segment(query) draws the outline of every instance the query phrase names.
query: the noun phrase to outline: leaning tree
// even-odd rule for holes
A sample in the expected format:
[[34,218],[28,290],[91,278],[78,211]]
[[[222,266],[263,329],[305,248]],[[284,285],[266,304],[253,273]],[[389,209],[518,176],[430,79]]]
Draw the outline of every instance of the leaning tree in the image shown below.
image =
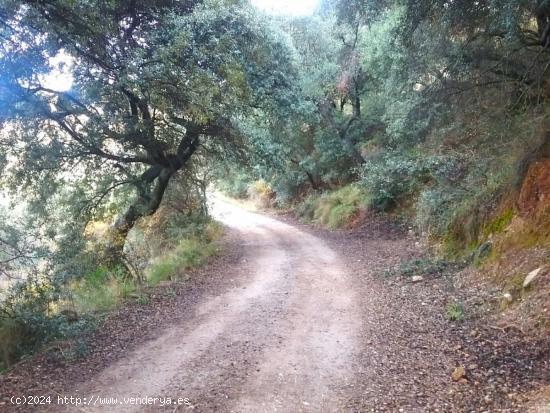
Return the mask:
[[[228,152],[239,147],[242,134],[238,126],[242,119],[284,104],[289,71],[279,69],[290,65],[284,41],[276,39],[263,19],[250,10],[247,2],[236,0],[124,0],[112,1],[90,0],[0,0],[0,133],[2,186],[27,196],[27,201],[47,205],[52,199],[69,201],[81,215],[63,218],[84,221],[86,215],[101,207],[113,192],[126,194],[106,239],[105,259],[112,263],[120,262],[126,236],[138,219],[156,212],[171,180],[200,148],[220,148]],[[54,69],[53,65],[69,66],[73,81],[70,90],[62,91],[48,86],[47,80]],[[48,215],[48,207],[41,211]]]

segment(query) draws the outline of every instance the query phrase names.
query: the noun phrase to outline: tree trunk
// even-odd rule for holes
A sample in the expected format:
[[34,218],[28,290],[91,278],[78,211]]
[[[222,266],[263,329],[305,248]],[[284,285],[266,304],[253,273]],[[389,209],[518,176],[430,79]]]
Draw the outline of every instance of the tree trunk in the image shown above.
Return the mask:
[[361,154],[357,149],[351,140],[347,136],[347,134],[341,134],[341,140],[343,144],[344,147],[348,153],[357,163],[357,164],[361,165],[365,163],[365,160]]
[[345,149],[353,160],[354,160],[360,165],[364,164],[365,160],[361,154],[357,149],[349,137],[348,133],[353,123],[359,119],[360,115],[360,99],[353,99],[353,115],[346,121],[344,125],[339,126],[335,121],[331,107],[327,104],[328,100],[320,104],[319,108],[321,114],[332,128],[336,131]]
[[358,117],[354,114],[346,123],[343,127],[337,129],[340,139],[342,142],[344,147],[350,156],[360,165],[364,164],[365,160],[361,154],[357,149],[354,144],[350,138],[348,133],[353,123],[358,120]]
[[313,175],[308,171],[305,171],[305,173],[308,179],[313,190],[318,190],[319,188],[318,184],[316,183],[314,177],[313,179]]
[[176,154],[162,156],[166,162],[164,166],[158,165],[152,166],[143,173],[137,182],[138,194],[132,203],[111,227],[107,236],[103,260],[109,267],[122,267],[127,269],[129,273],[133,273],[124,256],[124,248],[127,236],[139,219],[153,214],[158,210],[170,180],[174,174],[184,166],[199,146],[199,137],[206,129],[202,129],[193,125],[188,125],[186,135],[179,143]]
[[357,94],[354,98],[353,111],[353,116],[354,116],[358,118],[361,116],[361,103],[360,98]]
[[[104,262],[111,267],[121,266],[125,267],[132,272],[125,262],[123,251],[127,236],[130,231],[139,219],[154,214],[158,209],[171,178],[175,172],[169,169],[153,167],[159,170],[156,172],[152,168],[141,176],[151,181],[141,182],[144,187],[132,203],[122,215],[115,222],[110,228],[107,236],[107,240],[104,252]],[[150,176],[152,174],[156,175],[156,177]]]

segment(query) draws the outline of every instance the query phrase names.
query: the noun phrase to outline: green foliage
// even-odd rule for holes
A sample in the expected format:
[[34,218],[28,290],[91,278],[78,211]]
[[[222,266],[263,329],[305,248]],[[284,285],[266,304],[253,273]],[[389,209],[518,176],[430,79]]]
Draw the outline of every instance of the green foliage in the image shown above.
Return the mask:
[[296,214],[303,219],[312,221],[332,229],[340,228],[349,223],[351,218],[361,209],[366,208],[371,199],[359,185],[352,184],[334,191],[330,191],[319,195],[315,194],[310,195],[303,200],[296,208]]
[[258,180],[249,184],[248,191],[248,198],[252,200],[256,205],[260,207],[265,208],[272,206],[274,198],[274,194],[271,188],[266,181],[262,180]]
[[184,274],[185,270],[199,266],[210,256],[216,253],[217,248],[213,243],[202,241],[195,239],[182,239],[175,249],[169,253],[155,260],[147,272],[147,280],[150,285],[155,285],[162,281],[175,278]]
[[[166,195],[182,176],[188,181],[185,190],[199,186],[204,193],[209,181],[211,165],[221,160],[241,158],[244,150],[252,147],[251,124],[261,134],[266,121],[273,123],[295,111],[297,73],[289,40],[275,24],[240,1],[226,0],[143,2],[107,2],[97,0],[61,1],[45,4],[28,1],[0,3],[0,37],[5,40],[0,46],[0,144],[3,150],[0,160],[0,189],[26,208],[26,231],[36,239],[32,250],[46,244],[55,264],[65,264],[90,246],[83,236],[89,221],[114,221],[104,236],[104,257],[95,256],[109,265],[121,264],[127,232],[142,218],[156,213]],[[58,67],[63,65],[73,81],[70,91],[51,88],[46,77]],[[201,183],[194,187],[188,183],[201,175]],[[197,207],[205,213],[205,204]]]
[[523,157],[524,150],[509,150],[517,160],[509,160],[510,154],[498,155],[492,142],[476,149],[476,155],[467,160],[461,160],[458,165],[452,166],[452,161],[445,160],[445,174],[441,172],[441,167],[429,166],[430,184],[421,189],[415,206],[415,222],[426,235],[445,240],[448,252],[452,254],[465,250],[471,245],[477,245],[481,236],[486,237],[492,232],[501,231],[513,217],[511,211],[507,211],[504,215],[489,222],[488,217],[492,215],[503,195],[511,190],[515,177],[520,172],[516,169],[517,161]]
[[294,209],[296,216],[305,221],[311,221],[314,219],[315,211],[318,205],[319,199],[319,194],[315,193],[311,193],[301,201],[297,205]]
[[98,312],[104,312],[110,310],[119,304],[122,300],[126,298],[134,291],[136,287],[132,281],[122,277],[123,273],[118,273],[99,267],[93,272],[87,274],[83,277],[72,284],[72,300],[74,307],[78,314],[92,314]]
[[235,172],[225,177],[221,177],[216,180],[216,188],[228,196],[238,199],[243,199],[247,198],[249,185],[252,180],[246,173],[242,172]]
[[216,241],[223,233],[223,227],[207,216],[199,214],[179,214],[163,222],[171,223],[164,229],[168,236],[151,256],[151,260],[146,264],[144,269],[147,281],[151,286],[163,281],[184,276],[185,270],[199,266],[205,262],[207,258],[217,253]]
[[[481,2],[474,4],[422,1],[411,3],[385,3],[366,12],[366,6],[359,2],[330,1],[331,7],[338,15],[340,24],[358,29],[359,43],[356,53],[369,80],[368,88],[362,95],[363,111],[368,113],[360,126],[366,135],[359,140],[364,148],[375,147],[377,152],[367,155],[360,178],[371,198],[373,207],[378,210],[403,209],[412,214],[417,225],[427,236],[444,241],[447,251],[455,256],[478,244],[482,235],[501,231],[509,219],[509,213],[501,219],[490,220],[504,194],[513,190],[521,173],[522,160],[539,145],[540,130],[548,116],[542,105],[548,96],[548,73],[544,64],[535,55],[542,46],[541,40],[532,38],[533,28],[538,25],[539,33],[550,33],[541,29],[550,26],[545,18],[535,21],[535,14],[548,13],[548,7],[540,4],[537,12],[526,2]],[[528,52],[524,46],[529,43],[535,48]],[[376,145],[367,145],[370,138]]]
[[371,197],[370,204],[375,210],[382,211],[386,211],[396,207],[403,199],[412,197],[423,182],[427,181],[427,171],[425,165],[417,159],[408,155],[402,155],[391,153],[387,153],[376,159],[370,160],[365,163],[362,173],[362,183]]
[[509,224],[514,216],[514,210],[510,208],[506,209],[500,214],[496,216],[489,222],[484,226],[483,230],[483,234],[486,238],[491,234],[497,234],[503,232],[504,230]]
[[464,309],[462,304],[458,302],[452,302],[448,303],[445,310],[446,318],[450,321],[462,321],[464,318]]
[[[84,331],[93,328],[95,319],[103,313],[113,309],[125,299],[137,293],[143,297],[135,280],[127,278],[127,273],[120,268],[109,269],[98,264],[93,250],[81,252],[63,263],[58,262],[51,278],[31,273],[24,279],[14,284],[9,291],[4,292],[0,306],[0,350],[1,354],[0,369],[8,367],[21,357],[43,347],[45,343],[55,342],[51,349],[64,358],[70,361],[86,352],[86,344],[81,338]],[[170,246],[177,245],[170,253],[157,259],[160,266],[152,265],[152,283],[165,279],[193,266],[199,265],[217,250],[214,242],[222,232],[222,227],[200,212],[193,213],[161,214],[150,219],[150,224],[158,224],[160,218],[160,225],[154,225],[157,231],[149,232],[148,243],[155,246],[149,252],[160,255]]]
[[46,342],[61,338],[66,339],[76,336],[84,330],[88,324],[86,319],[74,320],[68,320],[66,316],[54,310],[52,305],[59,299],[59,292],[48,283],[35,277],[31,277],[14,285],[4,298],[0,307],[0,348],[2,355],[0,362],[0,370],[8,367],[20,357],[41,347]]

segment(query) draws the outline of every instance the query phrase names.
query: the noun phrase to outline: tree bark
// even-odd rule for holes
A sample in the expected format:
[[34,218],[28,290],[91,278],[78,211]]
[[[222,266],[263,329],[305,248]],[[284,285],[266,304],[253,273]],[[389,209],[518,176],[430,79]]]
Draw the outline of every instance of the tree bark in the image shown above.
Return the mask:
[[312,174],[308,171],[305,171],[305,173],[308,179],[313,190],[315,190],[315,191],[319,189],[319,187],[317,183],[315,181]]
[[357,163],[357,164],[361,165],[365,163],[365,160],[361,154],[357,149],[354,144],[349,138],[347,135],[348,134],[344,134],[340,136],[343,143],[344,148],[346,149],[348,153]]
[[164,157],[169,161],[170,167],[158,165],[152,166],[143,173],[136,184],[138,191],[137,196],[126,210],[115,222],[110,228],[107,236],[103,260],[109,267],[122,267],[127,269],[130,274],[132,271],[125,262],[124,251],[127,236],[139,219],[152,215],[158,210],[171,179],[187,162],[199,146],[199,138],[201,131],[197,129],[190,129],[179,145],[176,154]]
[[337,133],[339,138],[350,157],[360,165],[364,164],[365,160],[352,141],[349,137],[348,133],[353,123],[359,119],[360,113],[360,101],[354,101],[354,106],[353,104],[354,111],[353,115],[341,126],[338,125],[333,117],[333,111],[327,102],[321,103],[320,108],[320,112],[327,122]]
[[358,120],[358,117],[354,115],[346,123],[343,127],[337,129],[340,139],[342,142],[344,147],[347,151],[350,156],[360,165],[364,164],[365,160],[361,154],[357,149],[352,141],[349,136],[348,132],[354,122]]
[[[142,190],[127,209],[115,222],[110,228],[108,233],[104,256],[104,260],[107,265],[114,267],[121,264],[125,267],[123,251],[128,234],[139,219],[154,214],[158,209],[171,178],[175,172],[165,168],[158,168],[157,172],[151,168],[141,177],[145,176],[145,182],[140,183],[141,185],[150,187]],[[157,175],[153,180],[156,182],[146,182],[151,177],[146,175],[147,173]]]

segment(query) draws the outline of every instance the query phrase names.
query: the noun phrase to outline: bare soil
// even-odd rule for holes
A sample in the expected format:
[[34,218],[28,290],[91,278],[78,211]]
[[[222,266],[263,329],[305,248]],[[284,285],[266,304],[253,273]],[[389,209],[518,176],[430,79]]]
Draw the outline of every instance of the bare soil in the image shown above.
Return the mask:
[[[384,278],[385,270],[424,253],[413,234],[374,217],[358,230],[330,232],[259,214],[223,202],[216,205],[215,214],[228,227],[223,253],[208,265],[189,274],[189,281],[167,284],[149,291],[149,303],[130,302],[104,319],[102,323],[88,338],[89,350],[86,356],[70,363],[57,356],[55,351],[46,351],[24,361],[0,378],[1,411],[154,412],[158,411],[233,412],[499,412],[550,411],[537,389],[550,383],[550,348],[546,339],[533,342],[516,331],[492,329],[490,319],[477,312],[462,322],[449,322],[444,315],[449,301],[464,300],[473,292],[456,289],[453,277],[432,277],[416,283],[402,277]],[[116,404],[60,408],[56,405],[36,407],[10,405],[11,395],[79,396],[83,398],[164,397],[187,399],[181,406]],[[457,365],[465,368],[465,376],[456,382],[450,377]]]

